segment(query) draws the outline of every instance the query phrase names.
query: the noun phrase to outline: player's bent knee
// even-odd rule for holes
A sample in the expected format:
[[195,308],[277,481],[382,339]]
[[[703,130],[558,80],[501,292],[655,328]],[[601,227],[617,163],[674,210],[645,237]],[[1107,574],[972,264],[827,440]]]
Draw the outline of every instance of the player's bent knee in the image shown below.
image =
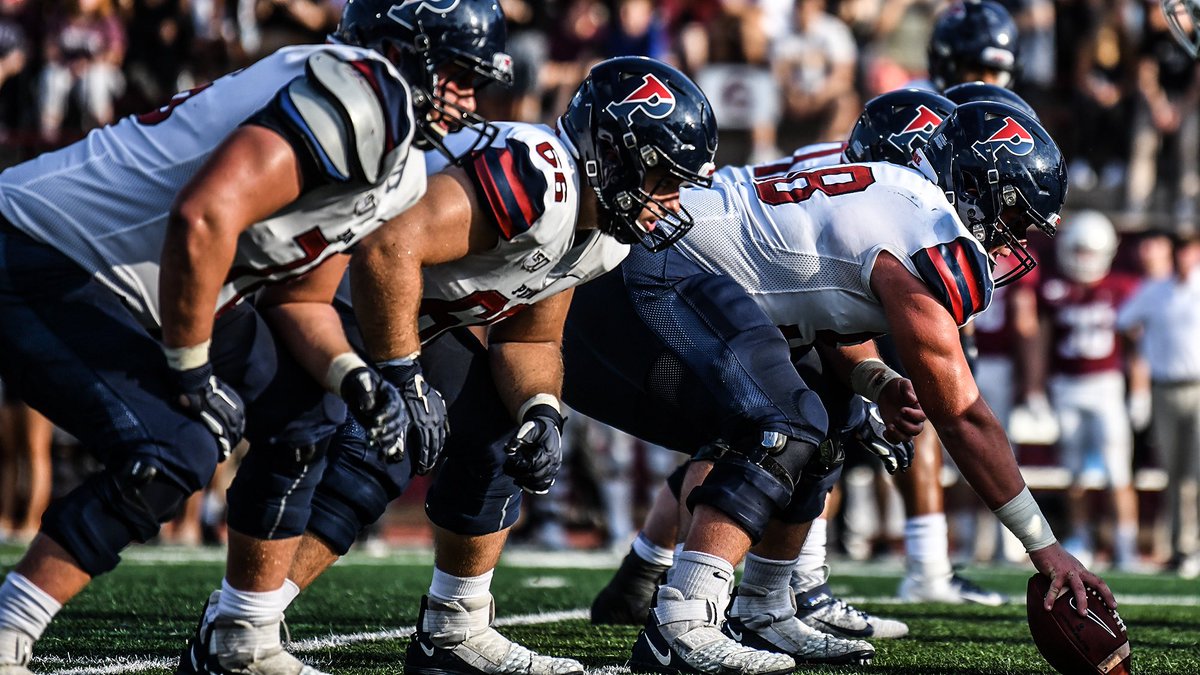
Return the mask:
[[[394,464],[387,463],[368,444],[365,433],[354,433],[361,430],[357,423],[348,422],[338,433],[329,451],[328,466],[313,495],[312,508],[307,530],[323,539],[336,554],[345,555],[363,529],[377,521],[384,513],[389,503],[403,493],[410,481],[412,473],[410,458]],[[358,429],[346,429],[351,426]]]
[[824,509],[826,499],[829,493],[839,480],[842,473],[842,462],[838,461],[834,466],[813,471],[805,470],[795,488],[791,502],[777,515],[780,521],[796,524],[809,522],[819,517]]
[[311,444],[298,446],[274,445],[252,446],[227,493],[229,527],[239,533],[258,539],[269,540],[284,539],[302,535],[308,523],[314,491],[322,476],[325,463],[325,453],[330,439],[326,438]]
[[426,512],[432,523],[441,528],[457,534],[469,536],[481,536],[498,532],[513,526],[519,517],[522,500],[522,492],[509,476],[499,472],[481,485],[479,476],[469,477],[453,471],[455,464],[446,462],[426,497]]
[[155,536],[161,525],[175,517],[183,503],[194,491],[170,477],[157,458],[135,455],[118,469],[106,469],[94,475],[69,494],[52,505],[43,518],[42,531],[70,553],[87,573],[94,576],[110,571],[118,564],[120,551],[133,541],[144,542]]

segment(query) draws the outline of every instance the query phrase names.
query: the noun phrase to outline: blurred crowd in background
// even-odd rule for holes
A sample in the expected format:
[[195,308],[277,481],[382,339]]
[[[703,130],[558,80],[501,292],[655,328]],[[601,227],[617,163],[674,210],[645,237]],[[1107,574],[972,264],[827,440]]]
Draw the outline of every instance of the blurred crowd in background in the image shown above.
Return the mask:
[[[926,48],[934,16],[947,3],[929,0],[504,0],[516,77],[512,89],[483,96],[481,111],[493,119],[550,122],[593,62],[610,56],[640,54],[671,61],[695,77],[714,104],[721,130],[719,164],[772,160],[810,142],[845,139],[865,100],[926,77]],[[1121,232],[1114,268],[1138,279],[1168,278],[1188,263],[1200,186],[1200,69],[1172,40],[1156,0],[1002,0],[1020,27],[1020,69],[1014,89],[1032,104],[1069,159],[1069,209],[1101,209]],[[336,26],[344,0],[0,0],[0,167],[81,138],[90,129],[160,105],[175,92],[197,86],[287,44],[322,41]],[[569,424],[572,451],[566,474],[550,497],[534,500],[522,527],[527,540],[546,546],[626,546],[643,509],[680,457],[574,416]],[[67,491],[89,467],[84,454],[20,402],[8,401],[0,417],[0,537],[31,538],[51,492]],[[1168,489],[1170,476],[1184,481],[1198,471],[1200,446],[1178,476],[1149,431],[1150,405],[1135,401],[1133,472],[1143,560],[1151,564],[1198,549],[1195,535],[1181,545],[1167,531],[1194,528],[1196,485]],[[873,459],[853,457],[845,478],[837,541],[848,556],[863,558],[895,552],[904,520],[893,490]],[[1052,437],[1034,434],[1019,449],[1030,483],[1062,525],[1068,520],[1065,495],[1072,484],[1094,503],[1092,536],[1101,557],[1112,531],[1112,502],[1099,491],[1111,469],[1093,457],[1083,475],[1063,475]],[[974,497],[958,495],[951,508],[953,548],[962,559],[1005,558],[990,517]],[[207,495],[198,496],[164,539],[181,543],[221,542],[223,487],[235,462],[225,464]],[[395,530],[421,529],[421,490],[414,488],[385,520],[379,537],[395,540]],[[1024,410],[1039,391],[1012,377],[1008,402],[996,406]],[[1053,245],[1038,241],[1047,275],[1055,269]],[[1028,358],[1013,340],[1001,340],[1007,357]],[[989,313],[1002,332],[1013,329],[1001,308]],[[943,482],[954,485],[957,476],[948,468]]]

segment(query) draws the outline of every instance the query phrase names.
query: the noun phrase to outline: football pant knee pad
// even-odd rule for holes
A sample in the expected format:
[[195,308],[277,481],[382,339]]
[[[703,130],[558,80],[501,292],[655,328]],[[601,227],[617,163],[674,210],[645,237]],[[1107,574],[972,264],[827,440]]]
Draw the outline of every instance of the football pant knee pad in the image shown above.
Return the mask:
[[[793,492],[792,500],[778,515],[778,519],[788,523],[804,523],[816,519],[824,509],[826,499],[829,493],[837,483],[842,473],[842,462],[838,461],[834,466],[811,467],[803,472]],[[819,464],[816,460],[809,464]]]
[[692,511],[699,505],[706,505],[716,509],[735,521],[757,543],[760,539],[768,521],[790,503],[796,486],[805,467],[818,451],[817,446],[806,441],[791,439],[779,433],[769,431],[763,433],[759,443],[752,445],[748,444],[725,453],[716,461],[712,470],[703,483],[691,492],[686,503]]
[[194,491],[172,479],[157,458],[134,455],[116,470],[105,469],[91,477],[66,496],[52,504],[43,517],[42,531],[70,553],[84,570],[93,577],[109,571],[119,563],[121,551],[132,541],[145,542],[157,534],[161,524],[175,517],[183,503]]
[[325,453],[330,440],[328,437],[314,443],[294,446],[269,444],[253,445],[239,469],[227,493],[229,527],[242,534],[262,540],[284,539],[301,535],[308,523],[313,493],[322,476],[325,460]]
[[426,512],[432,523],[451,532],[462,535],[479,536],[501,531],[514,525],[520,513],[523,493],[510,476],[503,472],[504,453],[503,446],[507,439],[503,438],[487,445],[486,451],[468,453],[448,452],[431,486],[426,499]]
[[338,555],[345,555],[363,529],[378,520],[385,511],[389,503],[403,493],[411,479],[412,469],[410,455],[406,454],[402,462],[392,463],[386,462],[378,451],[369,445],[366,431],[351,417],[338,431],[329,447],[324,474],[315,490],[307,531],[322,538]]

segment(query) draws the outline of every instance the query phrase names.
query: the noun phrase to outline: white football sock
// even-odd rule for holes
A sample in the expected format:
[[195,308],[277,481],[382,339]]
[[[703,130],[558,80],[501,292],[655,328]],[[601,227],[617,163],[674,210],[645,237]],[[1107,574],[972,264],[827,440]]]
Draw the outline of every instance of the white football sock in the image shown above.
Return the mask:
[[827,557],[827,520],[823,518],[818,518],[812,521],[809,532],[804,541],[796,565],[797,571],[801,573],[819,571],[825,566]]
[[36,640],[40,637],[53,618],[62,607],[56,600],[21,574],[10,571],[0,589],[0,629],[9,629],[23,633]]
[[697,551],[684,551],[677,557],[674,565],[668,572],[667,585],[679,590],[685,598],[716,599],[718,609],[723,611],[727,605],[734,577],[734,568],[729,562],[717,556]]
[[669,567],[674,561],[675,552],[674,548],[667,548],[659,546],[650,541],[642,532],[639,532],[632,544],[632,550],[639,558],[647,562]]
[[756,586],[770,590],[788,587],[792,573],[796,566],[796,560],[772,560],[750,553],[746,556],[742,583]]
[[253,625],[257,625],[279,621],[292,597],[286,583],[276,590],[263,592],[244,591],[233,588],[226,579],[223,578],[221,592],[218,602],[218,617],[244,620]]
[[286,610],[295,599],[301,592],[300,587],[292,580],[290,578],[285,579],[283,588],[284,594],[284,609]]
[[489,593],[494,570],[490,570],[482,575],[471,577],[459,577],[442,571],[435,567],[433,576],[429,591],[429,595],[445,602],[450,602],[485,595]]
[[909,572],[928,578],[947,577],[952,574],[952,566],[949,558],[947,521],[944,513],[933,513],[906,519],[905,526],[905,546]]

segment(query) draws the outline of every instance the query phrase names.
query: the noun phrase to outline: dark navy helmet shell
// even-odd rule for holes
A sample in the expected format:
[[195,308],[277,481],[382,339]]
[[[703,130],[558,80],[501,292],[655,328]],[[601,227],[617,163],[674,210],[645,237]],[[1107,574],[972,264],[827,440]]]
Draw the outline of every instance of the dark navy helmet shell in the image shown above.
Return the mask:
[[[601,230],[626,243],[639,243],[653,251],[663,250],[683,236],[694,222],[686,210],[673,211],[652,197],[654,190],[645,190],[647,175],[659,175],[659,184],[711,184],[717,141],[717,127],[711,104],[694,82],[672,66],[646,57],[618,57],[601,62],[593,67],[573,97],[558,125],[578,153],[581,176],[596,194],[601,210]],[[644,208],[650,208],[660,220],[649,230],[637,221]]]
[[968,228],[990,253],[1004,246],[1009,249],[1017,262],[1012,270],[996,280],[996,286],[1007,285],[1034,268],[1037,263],[1023,243],[1031,226],[1052,237],[1056,232],[1067,189],[1065,163],[1060,150],[1038,121],[1009,105],[995,102],[974,102],[958,106],[934,132],[926,145],[915,153],[917,167],[935,180]]
[[993,0],[958,0],[942,11],[936,18],[928,49],[928,67],[931,80],[939,90],[967,81],[970,73],[985,70],[999,73],[1001,86],[1011,86],[1017,70],[1018,32],[1013,18],[1003,6]]
[[[475,113],[446,99],[441,93],[443,79],[452,80],[461,88],[477,89],[493,82],[509,85],[512,80],[512,59],[505,51],[507,37],[504,14],[497,0],[350,0],[344,8],[339,25],[332,37],[339,42],[375,49],[393,62],[412,90],[414,112],[421,132],[418,144],[423,148],[434,147],[449,155],[441,138],[458,126],[469,125],[480,134],[481,140],[469,149],[479,147],[495,135],[497,129]],[[470,151],[450,158],[457,162]]]
[[956,84],[946,89],[943,95],[958,105],[979,101],[989,101],[1008,104],[1020,110],[1027,115],[1040,122],[1040,118],[1031,106],[1021,97],[1011,90],[992,84],[979,81]]
[[955,104],[943,96],[927,90],[910,88],[885,93],[868,101],[851,132],[844,153],[845,159],[850,162],[862,162],[879,161],[905,165],[911,162],[913,151],[924,144],[942,120],[954,110]]

